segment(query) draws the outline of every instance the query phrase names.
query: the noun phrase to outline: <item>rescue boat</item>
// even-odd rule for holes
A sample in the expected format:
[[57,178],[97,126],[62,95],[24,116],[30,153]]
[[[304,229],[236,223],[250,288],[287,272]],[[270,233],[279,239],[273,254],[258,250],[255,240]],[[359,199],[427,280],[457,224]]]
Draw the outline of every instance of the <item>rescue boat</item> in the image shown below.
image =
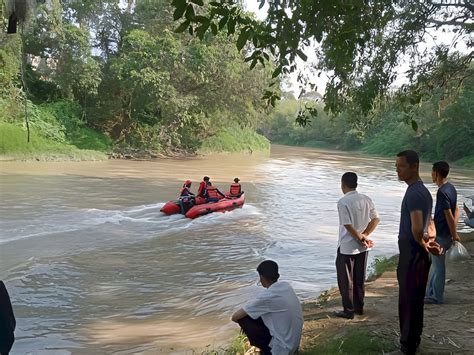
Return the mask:
[[[223,212],[230,211],[237,208],[241,208],[245,201],[245,194],[243,193],[237,197],[233,197],[228,194],[225,195],[228,197],[222,199],[217,202],[212,202],[206,203],[204,198],[196,197],[195,205],[189,209],[185,215],[188,218],[194,219],[201,216],[211,213],[216,212]],[[160,210],[162,212],[168,215],[180,213],[180,209],[179,202],[176,200],[167,202]]]

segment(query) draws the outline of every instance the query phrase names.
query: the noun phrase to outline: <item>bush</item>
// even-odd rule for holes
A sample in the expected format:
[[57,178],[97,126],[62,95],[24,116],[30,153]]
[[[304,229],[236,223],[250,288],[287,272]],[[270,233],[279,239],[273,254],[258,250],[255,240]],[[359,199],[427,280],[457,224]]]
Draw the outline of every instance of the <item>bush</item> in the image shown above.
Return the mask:
[[267,138],[266,138],[249,128],[242,128],[237,125],[221,130],[215,135],[204,140],[199,150],[200,153],[221,152],[241,152],[268,151],[270,148],[270,143]]

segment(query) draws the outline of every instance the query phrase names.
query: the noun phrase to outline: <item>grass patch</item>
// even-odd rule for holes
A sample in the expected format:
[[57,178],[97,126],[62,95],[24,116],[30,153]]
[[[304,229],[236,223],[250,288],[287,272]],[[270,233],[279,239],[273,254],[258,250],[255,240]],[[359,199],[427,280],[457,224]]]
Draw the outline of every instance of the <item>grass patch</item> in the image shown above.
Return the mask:
[[328,149],[332,149],[335,148],[335,145],[325,141],[319,140],[318,140],[296,141],[289,137],[285,137],[287,138],[282,138],[272,141],[272,143],[291,146],[307,147],[312,148]]
[[218,355],[222,354],[229,355],[242,355],[249,349],[249,345],[247,337],[243,334],[239,333],[238,335],[234,337],[231,344],[226,347],[222,347],[217,349],[207,349],[200,354],[204,355]]
[[80,149],[86,149],[98,151],[103,152],[111,152],[113,144],[112,140],[108,137],[87,127],[80,127],[74,131],[67,134],[67,138],[70,143]]
[[3,159],[34,160],[103,160],[108,158],[104,153],[88,150],[81,150],[74,146],[68,144],[56,142],[46,138],[40,135],[33,130],[31,131],[30,142],[27,142],[27,133],[23,128],[9,123],[0,122],[0,154]]
[[376,258],[369,268],[369,274],[366,281],[372,281],[376,279],[381,276],[384,272],[389,271],[395,271],[398,263],[399,255],[395,255],[387,259],[386,257]]
[[342,336],[338,335],[328,339],[320,343],[312,345],[308,348],[302,350],[298,353],[302,355],[323,354],[346,354],[350,355],[357,354],[378,354],[395,350],[396,347],[394,343],[371,335],[367,331],[352,329]]
[[198,151],[201,154],[217,152],[229,152],[233,153],[242,152],[269,151],[270,149],[270,143],[268,139],[249,128],[242,128],[239,126],[233,126],[219,132],[215,135],[204,140]]

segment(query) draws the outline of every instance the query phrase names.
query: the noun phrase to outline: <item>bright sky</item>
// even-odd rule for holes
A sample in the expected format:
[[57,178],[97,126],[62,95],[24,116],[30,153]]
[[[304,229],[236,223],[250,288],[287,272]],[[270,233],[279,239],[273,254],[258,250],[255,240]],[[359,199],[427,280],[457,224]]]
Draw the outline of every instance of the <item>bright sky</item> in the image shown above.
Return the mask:
[[[313,73],[310,68],[312,63],[314,63],[316,59],[315,48],[317,48],[318,44],[314,43],[312,48],[306,48],[305,53],[308,57],[308,61],[304,62],[298,58],[297,63],[298,69],[303,71],[304,74],[313,77],[313,83],[315,83],[317,87],[316,91],[323,94],[328,80],[326,73],[322,73],[320,77],[317,77],[317,73]],[[419,46],[420,53],[424,50],[441,44],[450,45],[457,34],[450,31],[446,32],[429,30],[425,38],[425,42]],[[255,13],[258,19],[265,19],[268,8],[267,2],[262,9],[258,9],[260,2],[259,0],[245,0],[244,2],[247,10]],[[401,59],[398,71],[400,74],[393,86],[397,87],[407,82],[406,78],[401,74],[409,69],[408,57]],[[298,96],[300,91],[299,87],[300,85],[297,80],[298,73],[296,72],[291,74],[287,81],[289,86],[286,90],[293,91],[296,97]],[[468,49],[465,43],[459,43],[456,49],[462,52],[468,52]]]

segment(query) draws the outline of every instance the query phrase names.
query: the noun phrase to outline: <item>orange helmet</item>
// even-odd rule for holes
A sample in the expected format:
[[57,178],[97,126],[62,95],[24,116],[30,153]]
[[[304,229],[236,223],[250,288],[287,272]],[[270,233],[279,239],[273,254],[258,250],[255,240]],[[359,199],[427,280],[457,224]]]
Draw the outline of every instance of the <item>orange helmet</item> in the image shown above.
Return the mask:
[[187,185],[185,186],[190,185],[192,184],[192,181],[188,179],[189,180],[186,180],[184,185]]

